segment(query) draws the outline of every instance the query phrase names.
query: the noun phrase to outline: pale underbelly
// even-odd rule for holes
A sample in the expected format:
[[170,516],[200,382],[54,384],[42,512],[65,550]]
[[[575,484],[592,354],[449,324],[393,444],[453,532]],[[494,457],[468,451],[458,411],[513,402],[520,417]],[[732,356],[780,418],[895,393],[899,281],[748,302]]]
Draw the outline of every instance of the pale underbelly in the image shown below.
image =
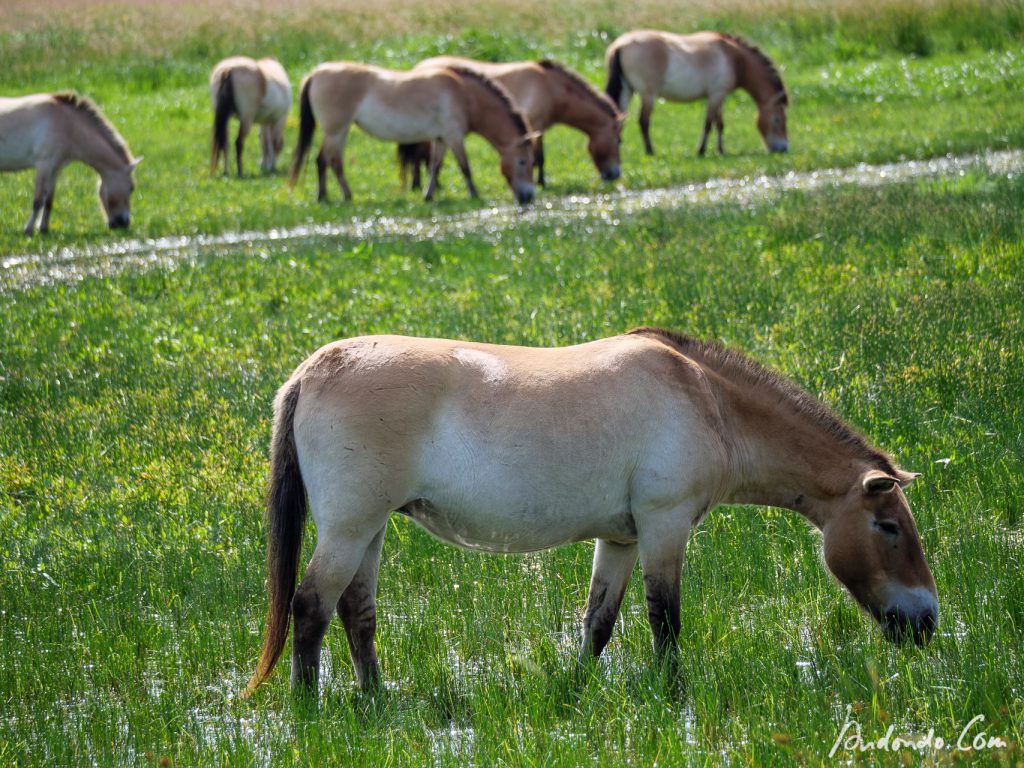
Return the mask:
[[424,499],[418,499],[404,506],[399,512],[410,517],[437,538],[464,548],[481,551],[504,553],[520,553],[547,549],[573,542],[597,538],[608,539],[621,543],[636,542],[636,528],[629,510],[593,515],[575,514],[562,510],[516,509],[512,507],[484,511],[438,507]]

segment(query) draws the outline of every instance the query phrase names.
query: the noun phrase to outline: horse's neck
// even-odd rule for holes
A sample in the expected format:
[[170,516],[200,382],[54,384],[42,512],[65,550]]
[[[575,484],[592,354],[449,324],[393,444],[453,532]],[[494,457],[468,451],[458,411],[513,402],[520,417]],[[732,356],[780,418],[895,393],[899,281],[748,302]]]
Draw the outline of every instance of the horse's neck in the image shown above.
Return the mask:
[[773,99],[777,91],[770,78],[764,64],[757,55],[745,48],[737,48],[734,63],[737,78],[736,87],[748,92],[759,107],[768,103]]
[[70,142],[69,153],[72,159],[82,162],[92,167],[101,175],[121,168],[126,164],[124,159],[121,155],[100,132],[97,128],[84,118],[78,118],[72,131],[74,135],[74,140]]
[[472,84],[470,95],[474,102],[470,111],[469,129],[479,134],[496,148],[501,149],[515,142],[521,135],[507,106],[487,86],[471,80]]
[[827,501],[845,493],[867,467],[868,460],[830,431],[785,404],[778,404],[778,396],[728,381],[720,390],[720,400],[732,445],[731,479],[724,503],[753,504],[780,507],[798,511],[819,526],[823,525]]
[[566,83],[558,85],[561,95],[557,97],[557,106],[556,111],[560,122],[589,134],[593,132],[603,121],[609,118],[595,98],[590,94],[574,92],[572,83]]

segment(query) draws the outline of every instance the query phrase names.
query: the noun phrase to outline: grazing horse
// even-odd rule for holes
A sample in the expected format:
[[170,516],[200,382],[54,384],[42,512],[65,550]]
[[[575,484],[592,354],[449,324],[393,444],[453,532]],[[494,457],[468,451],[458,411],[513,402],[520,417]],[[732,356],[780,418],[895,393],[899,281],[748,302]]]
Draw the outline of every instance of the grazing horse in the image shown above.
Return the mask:
[[25,235],[34,234],[37,218],[41,234],[48,232],[56,182],[61,171],[69,162],[80,161],[94,168],[100,176],[99,197],[111,229],[127,227],[130,223],[130,197],[135,185],[131,176],[141,159],[134,159],[124,140],[91,100],[74,93],[63,92],[12,98],[0,98],[0,170],[9,171],[35,169],[35,188],[32,211],[24,230]]
[[639,30],[620,35],[606,50],[607,79],[606,92],[626,112],[633,91],[641,95],[640,123],[647,155],[654,154],[648,129],[655,101],[659,96],[671,101],[687,102],[705,98],[707,102],[707,111],[698,153],[704,155],[712,123],[717,127],[719,153],[724,153],[722,141],[723,124],[722,105],[727,95],[737,88],[745,89],[756,102],[759,112],[757,126],[770,152],[787,152],[789,147],[786,128],[787,91],[775,66],[759,48],[737,37],[716,32],[704,32],[688,35],[677,35],[661,31]]
[[[261,658],[245,692],[250,693],[270,674],[281,653],[294,614],[292,685],[317,690],[321,641],[335,609],[344,623],[358,683],[368,687],[377,681],[375,593],[383,538],[392,511],[409,516],[438,538],[466,548],[491,552],[527,552],[597,538],[581,645],[582,658],[599,655],[609,639],[633,568],[639,558],[656,652],[673,649],[680,631],[679,585],[685,547],[691,530],[718,504],[765,504],[796,510],[822,531],[825,564],[892,639],[929,640],[939,618],[935,587],[903,489],[916,475],[903,471],[806,392],[737,352],[659,329],[643,328],[618,336],[567,348],[537,349],[437,339],[374,336],[329,343],[303,362],[276,394],[267,514],[269,615]],[[314,553],[297,590],[295,586],[308,501],[319,534]]]
[[[457,66],[475,70],[491,78],[506,88],[526,117],[531,128],[539,134],[534,149],[538,184],[545,186],[543,135],[552,125],[562,123],[587,134],[589,152],[603,181],[617,180],[621,174],[619,152],[621,129],[624,116],[606,95],[595,89],[579,75],[555,61],[492,63],[450,56],[439,56],[420,62],[415,69],[443,66]],[[429,158],[429,147],[413,148],[409,145],[401,145],[399,154],[404,173],[406,165],[413,165],[413,189],[419,186],[419,162]]]
[[535,197],[532,176],[534,134],[504,87],[474,71],[457,66],[410,72],[399,72],[351,62],[319,64],[303,81],[300,93],[300,120],[299,139],[291,165],[290,183],[293,187],[308,153],[317,121],[323,126],[325,135],[317,159],[319,201],[326,198],[326,168],[332,168],[346,201],[352,197],[345,175],[343,157],[348,132],[353,122],[368,133],[383,140],[404,143],[432,141],[431,176],[424,198],[431,201],[437,184],[437,173],[447,147],[451,148],[462,171],[471,197],[478,197],[463,141],[468,132],[478,133],[501,154],[501,170],[519,203],[528,204]]
[[214,174],[221,153],[224,160],[224,175],[228,176],[228,121],[233,115],[239,119],[239,128],[235,144],[237,172],[240,178],[243,173],[243,152],[245,140],[254,122],[260,125],[261,167],[264,172],[274,172],[277,157],[283,149],[285,128],[292,101],[291,86],[286,73],[278,61],[272,58],[256,60],[240,56],[226,59],[217,64],[210,76],[209,86],[215,114],[214,118],[210,173]]

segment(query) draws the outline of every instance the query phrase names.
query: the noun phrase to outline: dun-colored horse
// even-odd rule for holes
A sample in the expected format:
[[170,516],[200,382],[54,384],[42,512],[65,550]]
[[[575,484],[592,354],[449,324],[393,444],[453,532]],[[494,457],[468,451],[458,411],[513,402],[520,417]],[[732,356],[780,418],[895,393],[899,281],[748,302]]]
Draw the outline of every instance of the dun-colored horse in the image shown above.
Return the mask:
[[210,173],[215,174],[219,157],[223,153],[224,175],[228,176],[228,122],[233,115],[239,119],[239,128],[235,143],[237,172],[242,177],[244,142],[253,124],[260,124],[261,167],[264,172],[274,172],[277,157],[283,149],[285,128],[292,101],[291,86],[286,73],[278,61],[272,58],[264,58],[257,61],[246,57],[233,57],[221,61],[212,71],[209,84],[215,114],[214,118]]
[[769,152],[787,152],[789,147],[786,126],[787,91],[775,66],[760,49],[739,38],[716,32],[702,32],[684,36],[658,31],[640,30],[623,34],[609,46],[606,53],[607,93],[626,112],[633,91],[639,94],[641,101],[640,124],[647,154],[654,154],[649,133],[650,120],[655,101],[660,96],[670,101],[683,102],[707,99],[707,111],[698,152],[703,156],[712,124],[718,129],[718,152],[723,153],[722,133],[723,129],[722,105],[727,95],[737,88],[746,90],[756,102],[759,112],[757,125]]
[[0,170],[9,171],[35,169],[35,189],[31,215],[24,229],[26,235],[33,234],[38,219],[40,233],[48,232],[57,178],[64,166],[73,161],[80,161],[94,168],[100,176],[99,195],[110,229],[126,227],[130,225],[130,197],[135,185],[131,175],[141,159],[134,159],[124,140],[91,100],[73,93],[36,94],[19,98],[0,98]]
[[[560,64],[549,60],[534,62],[491,63],[450,56],[440,56],[420,62],[415,69],[454,66],[473,69],[497,81],[507,89],[528,120],[530,127],[539,134],[534,149],[538,185],[545,186],[543,133],[556,124],[565,124],[586,134],[588,138],[588,150],[602,179],[609,182],[618,179],[621,173],[619,154],[621,127],[624,116],[608,97],[595,89],[579,75]],[[403,166],[413,165],[413,188],[419,187],[419,162],[429,158],[429,147],[402,145],[399,155]]]
[[[460,546],[488,552],[526,552],[597,538],[581,647],[583,657],[598,655],[608,642],[634,565],[640,559],[655,650],[671,649],[680,630],[679,583],[688,536],[709,511],[721,504],[765,504],[796,510],[822,531],[825,563],[892,640],[906,635],[921,643],[930,638],[939,617],[935,587],[902,489],[914,478],[795,385],[736,352],[662,330],[645,328],[620,336],[568,348],[534,349],[435,339],[377,336],[340,341],[323,347],[298,367],[276,396],[267,515],[269,614],[261,659],[246,691],[251,692],[270,674],[281,653],[294,614],[292,684],[317,690],[321,641],[335,609],[345,625],[357,681],[365,687],[379,679],[374,641],[378,566],[387,522],[393,510],[412,518],[437,537]],[[295,587],[308,500],[318,533],[315,552],[296,591]]]
[[431,200],[436,189],[438,169],[447,147],[451,148],[464,175],[471,198],[478,197],[464,145],[466,133],[477,132],[501,154],[501,171],[520,204],[530,203],[535,195],[532,174],[534,136],[506,90],[491,79],[469,69],[455,67],[407,72],[398,72],[356,63],[343,62],[320,64],[303,81],[300,94],[300,136],[291,166],[290,183],[294,185],[307,155],[318,121],[326,133],[317,158],[319,200],[326,198],[326,169],[332,168],[346,200],[352,197],[345,175],[343,157],[348,132],[353,122],[371,135],[384,140],[405,143],[432,141],[431,176],[424,198]]

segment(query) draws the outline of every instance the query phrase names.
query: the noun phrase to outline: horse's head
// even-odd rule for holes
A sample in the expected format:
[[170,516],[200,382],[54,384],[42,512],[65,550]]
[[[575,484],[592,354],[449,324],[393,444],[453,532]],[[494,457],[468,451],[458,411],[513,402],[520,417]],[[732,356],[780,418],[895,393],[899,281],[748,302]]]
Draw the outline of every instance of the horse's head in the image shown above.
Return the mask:
[[615,181],[621,176],[620,155],[621,134],[624,116],[620,114],[618,118],[607,121],[603,126],[589,136],[588,149],[593,161],[599,172],[603,181]]
[[101,174],[98,193],[110,228],[114,229],[128,227],[130,223],[130,198],[134,189],[133,172],[142,158],[138,158],[122,167]]
[[757,125],[767,148],[771,152],[788,152],[789,144],[786,125],[786,111],[788,104],[788,96],[784,90],[779,92],[771,99],[763,104],[759,105],[759,113]]
[[837,503],[822,528],[825,560],[828,567],[858,601],[881,625],[887,637],[892,640],[910,636],[919,645],[929,640],[937,624],[938,612],[935,583],[925,559],[916,526],[902,490],[918,475],[899,471],[895,477],[879,470],[867,470]]
[[530,133],[522,136],[503,148],[501,152],[501,171],[515,195],[518,202],[523,205],[530,204],[534,200],[535,190],[533,180],[534,150],[534,142],[540,134]]

